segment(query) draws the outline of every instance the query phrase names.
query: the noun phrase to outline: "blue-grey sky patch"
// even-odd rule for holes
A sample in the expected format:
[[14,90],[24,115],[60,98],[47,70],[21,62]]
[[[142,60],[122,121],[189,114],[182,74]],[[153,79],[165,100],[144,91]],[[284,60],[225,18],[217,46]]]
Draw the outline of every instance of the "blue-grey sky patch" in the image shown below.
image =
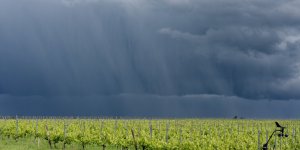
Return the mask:
[[[44,108],[48,105],[57,110],[55,115],[63,114],[68,115],[81,106],[86,107],[76,115],[85,114],[96,115],[100,113],[107,115],[130,115],[165,116],[164,112],[169,115],[178,116],[227,117],[232,115],[245,113],[245,117],[268,117],[262,114],[272,114],[272,109],[283,105],[287,108],[292,107],[291,115],[280,111],[269,117],[297,117],[298,112],[292,106],[298,106],[300,83],[300,51],[300,26],[299,13],[300,2],[293,0],[282,1],[278,0],[261,1],[257,0],[243,1],[235,0],[129,0],[2,0],[0,3],[0,88],[1,114],[30,114],[35,115],[51,113],[43,112]],[[147,109],[139,109],[137,106],[146,104],[153,106],[159,105],[160,111],[155,113]],[[246,103],[254,107],[250,109],[257,111],[252,113],[245,109]],[[220,108],[216,114],[229,114],[227,115],[209,115],[215,108]],[[31,102],[30,110],[20,107],[27,102]],[[265,105],[271,105],[265,112],[260,110]],[[191,102],[189,95],[197,95]],[[257,103],[261,105],[257,109],[253,106]],[[137,102],[138,97],[142,98],[141,102]],[[207,98],[208,94],[215,98]],[[88,112],[90,106],[93,112]],[[202,107],[208,105],[213,107]]]

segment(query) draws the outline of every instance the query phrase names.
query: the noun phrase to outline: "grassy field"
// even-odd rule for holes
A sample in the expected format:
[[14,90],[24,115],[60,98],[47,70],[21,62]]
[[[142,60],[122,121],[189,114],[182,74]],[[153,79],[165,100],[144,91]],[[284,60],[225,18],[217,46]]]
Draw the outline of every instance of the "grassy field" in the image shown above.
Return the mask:
[[[24,150],[28,149],[33,150],[56,149],[60,149],[81,150],[79,149],[95,150],[103,149],[104,146],[106,150],[117,149],[135,149],[136,146],[139,149],[182,149],[187,150],[202,149],[206,150],[225,149],[244,149],[255,150],[259,149],[276,128],[275,124],[275,120],[235,120],[213,119],[158,119],[154,120],[138,119],[0,119],[0,150]],[[294,149],[300,149],[299,135],[300,129],[300,121],[294,120],[282,120],[278,122],[287,127],[284,133],[289,134],[289,138],[281,138],[276,133],[270,142],[270,147],[276,147],[287,150]]]

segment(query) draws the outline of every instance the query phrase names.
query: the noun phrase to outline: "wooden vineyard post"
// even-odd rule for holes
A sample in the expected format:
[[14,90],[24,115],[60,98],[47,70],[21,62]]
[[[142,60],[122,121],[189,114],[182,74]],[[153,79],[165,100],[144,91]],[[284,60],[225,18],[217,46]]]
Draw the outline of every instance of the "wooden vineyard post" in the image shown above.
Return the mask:
[[36,123],[35,132],[35,140],[36,138],[38,148],[39,148],[40,140],[38,134],[38,119],[36,119]]
[[[295,137],[294,135],[294,141],[297,141],[297,131],[294,127],[295,131],[295,135],[294,133]],[[298,129],[298,131],[299,131],[299,130]]]
[[244,132],[244,123],[241,123],[241,132]]
[[260,138],[261,131],[259,129],[258,134],[258,150],[262,149],[259,147],[261,147]]
[[152,123],[150,119],[149,124],[150,135],[150,139],[152,139]]
[[18,116],[16,114],[16,134],[15,139],[17,142],[18,134]]
[[36,119],[36,122],[35,133],[36,138],[38,134],[38,119]]
[[199,135],[201,141],[202,135],[202,126],[203,125],[199,124]]
[[193,134],[194,122],[192,120],[191,124],[190,133],[190,140],[192,143],[193,139]]
[[133,128],[131,128],[131,131],[134,143],[135,149],[136,150],[138,150],[137,142],[136,141]]
[[125,133],[127,139],[128,135],[128,128],[126,120],[124,120],[123,124],[124,122],[124,127],[126,132]]
[[116,136],[117,124],[117,119],[115,120],[114,131],[114,136]]
[[158,128],[157,126],[158,130],[158,133],[160,133],[161,127],[160,121],[157,122]]
[[66,128],[66,124],[64,120],[64,138],[63,149],[65,149],[66,142],[66,138],[67,134],[66,131],[67,133]]
[[238,125],[238,134],[239,136],[240,129],[239,122]]
[[294,146],[295,142],[295,127],[293,127],[292,136],[292,143]]
[[247,133],[249,130],[249,121],[247,121]]
[[[209,139],[212,140],[212,133],[211,132],[207,133],[209,134]],[[214,129],[211,127],[210,126],[208,131],[212,131]]]
[[[100,134],[99,132],[100,136],[100,140],[102,140],[102,137],[103,133],[102,133],[104,126],[104,119],[101,119],[100,130]],[[102,149],[105,150],[106,146],[103,142]]]
[[224,133],[223,131],[224,135],[224,139],[226,139],[228,135],[226,134],[228,130],[228,128],[226,127],[224,127]]
[[180,138],[179,136],[180,144],[182,143],[182,126],[180,124],[180,132],[179,130],[180,134],[179,132],[180,136],[179,134]]
[[177,120],[173,120],[176,121],[174,123],[175,127],[175,131],[177,131],[178,126],[176,125],[178,125],[178,121]]
[[104,120],[102,118],[100,128],[100,138],[102,136],[102,132],[104,125]]
[[168,143],[168,136],[169,126],[169,122],[167,120],[166,125],[166,143]]
[[141,136],[141,125],[139,121],[138,126],[138,138],[142,137]]
[[[86,120],[83,120],[80,125],[81,125],[81,132],[83,137],[85,137],[86,127]],[[85,149],[86,143],[81,141],[82,150],[83,149]]]
[[231,124],[230,133],[231,138],[233,135],[233,126]]
[[47,138],[48,140],[48,145],[49,143],[51,150],[52,148],[52,144],[50,139],[50,135],[47,124],[45,126]]
[[[287,123],[286,127],[287,127],[286,131],[287,135],[291,135],[289,133],[289,125]],[[283,145],[287,145],[287,140],[284,141],[285,144]]]
[[190,135],[190,141],[193,141],[193,125],[192,123],[190,130],[189,137]]
[[221,137],[220,132],[219,128],[220,130],[220,126],[218,126],[217,129],[218,138],[220,139]]
[[226,126],[223,125],[225,124],[222,125],[220,131],[221,129],[221,139],[224,138],[222,139],[226,139],[226,133],[225,129],[226,131]]
[[268,140],[268,130],[266,130],[266,143]]

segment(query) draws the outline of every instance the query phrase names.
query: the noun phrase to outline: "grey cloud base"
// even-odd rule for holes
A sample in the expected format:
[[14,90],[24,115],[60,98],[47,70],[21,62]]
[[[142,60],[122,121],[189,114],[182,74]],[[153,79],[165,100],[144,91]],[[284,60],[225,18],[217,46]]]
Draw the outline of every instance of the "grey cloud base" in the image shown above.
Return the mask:
[[258,101],[248,100],[236,97],[230,97],[214,95],[200,95],[178,96],[166,96],[144,95],[126,95],[104,96],[78,96],[68,97],[64,96],[48,97],[33,96],[25,97],[7,96],[0,96],[1,114],[16,116],[14,115],[31,116],[39,115],[46,116],[88,116],[111,117],[120,117],[141,118],[145,117],[150,118],[179,118],[232,118],[235,116],[254,119],[263,119],[261,118],[276,119],[280,118],[289,119],[295,119],[300,117],[299,111],[300,101],[290,100],[292,101],[278,101],[260,100]]
[[[191,101],[184,99],[178,100],[187,95],[214,95],[226,98],[215,103],[222,105],[222,109],[217,109],[216,115],[237,110],[246,111],[242,105],[232,109],[227,97],[237,97],[241,99],[254,100],[250,103],[262,103],[266,100],[280,100],[288,106],[300,99],[300,50],[299,13],[300,2],[292,0],[284,1],[266,1],[252,0],[247,2],[236,0],[152,0],[54,0],[1,0],[0,5],[0,96],[5,97],[9,95],[0,107],[4,109],[3,114],[17,112],[36,114],[42,114],[48,105],[56,111],[57,115],[70,113],[81,105],[86,107],[79,113],[97,114],[97,111],[113,115],[125,115],[130,114],[131,107],[135,108],[139,105],[119,95],[141,95],[143,100],[136,102],[142,105],[151,104],[168,112],[176,111],[174,116],[190,116],[212,111],[208,106],[198,110],[195,106],[202,107],[203,103]],[[169,102],[170,97],[176,99],[169,111],[168,103],[162,103],[164,98]],[[20,106],[28,102],[32,104],[31,111]],[[90,101],[94,94],[100,97]],[[283,110],[278,116],[287,116]],[[101,109],[93,108],[95,102]],[[159,98],[150,98],[146,95],[152,95]],[[260,111],[260,109],[253,106],[253,110]],[[163,111],[154,115],[164,115]],[[189,114],[187,110],[191,109],[193,113]],[[270,115],[273,109],[268,109]],[[140,113],[147,115],[146,111]],[[64,110],[65,107],[73,108]]]

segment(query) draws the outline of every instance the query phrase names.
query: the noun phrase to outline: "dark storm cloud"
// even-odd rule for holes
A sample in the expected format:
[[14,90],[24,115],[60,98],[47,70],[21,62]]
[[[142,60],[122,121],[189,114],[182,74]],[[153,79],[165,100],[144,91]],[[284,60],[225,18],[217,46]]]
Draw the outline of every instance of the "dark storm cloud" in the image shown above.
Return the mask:
[[[253,99],[267,98],[274,99],[298,99],[299,97],[295,89],[299,89],[299,84],[294,81],[298,81],[299,71],[299,52],[298,48],[299,32],[299,21],[295,18],[299,17],[299,11],[295,8],[300,4],[295,1],[284,2],[276,1],[272,3],[265,1],[249,1],[245,2],[235,1],[188,1],[183,5],[178,6],[184,13],[178,11],[175,9],[171,12],[181,14],[182,18],[178,15],[174,15],[170,18],[180,18],[177,23],[160,29],[159,33],[169,36],[175,40],[184,40],[197,45],[190,53],[188,60],[189,65],[184,66],[183,68],[197,64],[198,68],[194,66],[194,75],[200,78],[204,76],[204,80],[199,80],[198,85],[204,85],[206,92],[211,91],[216,94],[236,95],[242,97]],[[286,84],[292,82],[294,88],[284,89],[290,86]],[[184,28],[183,26],[191,23],[193,27]],[[200,59],[206,59],[204,64]],[[189,71],[182,71],[183,75]],[[286,45],[293,45],[292,48]],[[209,73],[205,73],[208,69]],[[206,80],[208,82],[203,84]]]
[[[69,100],[73,98],[72,108],[80,107],[84,100],[91,102],[91,95],[102,97],[93,99],[97,104],[110,107],[114,104],[117,108],[111,108],[111,114],[118,109],[124,109],[119,115],[126,113],[134,104],[123,98],[124,94],[143,95],[143,103],[151,103],[165,105],[162,100],[181,99],[185,95],[199,95],[199,99],[204,98],[200,95],[212,95],[223,96],[227,99],[234,97],[241,101],[266,99],[273,100],[298,100],[300,96],[298,89],[300,88],[299,63],[300,31],[299,33],[300,2],[292,0],[285,1],[275,0],[260,1],[256,0],[245,1],[235,0],[156,0],[152,1],[144,0],[9,0],[2,0],[0,7],[0,93],[11,98],[0,98],[4,104],[11,108],[15,102],[19,107],[18,103],[32,99],[41,101],[34,104],[32,112],[40,112],[35,108],[44,106],[43,100],[55,108],[60,101],[64,107]],[[165,111],[183,112],[179,101],[174,100],[172,104],[173,108]],[[162,96],[153,100],[150,95]],[[107,100],[103,97],[115,97]],[[223,110],[231,109],[222,106]],[[215,102],[223,105],[225,102]],[[194,103],[200,105],[199,101]]]
[[[0,105],[5,107],[1,109],[1,114],[14,116],[15,115],[32,116],[36,115],[51,116],[101,116],[105,117],[109,116],[114,117],[132,117],[146,118],[168,117],[166,118],[181,117],[224,118],[231,118],[235,116],[250,118],[288,118],[292,119],[299,118],[299,109],[300,102],[295,100],[287,101],[273,101],[261,100],[259,101],[247,100],[236,97],[231,97],[216,95],[204,95],[168,96],[146,95],[138,95],[122,94],[124,95],[104,96],[99,96],[95,95],[87,96],[58,96],[52,97],[30,96],[21,96],[23,97],[5,95],[0,97]],[[27,109],[23,109],[25,105]]]

